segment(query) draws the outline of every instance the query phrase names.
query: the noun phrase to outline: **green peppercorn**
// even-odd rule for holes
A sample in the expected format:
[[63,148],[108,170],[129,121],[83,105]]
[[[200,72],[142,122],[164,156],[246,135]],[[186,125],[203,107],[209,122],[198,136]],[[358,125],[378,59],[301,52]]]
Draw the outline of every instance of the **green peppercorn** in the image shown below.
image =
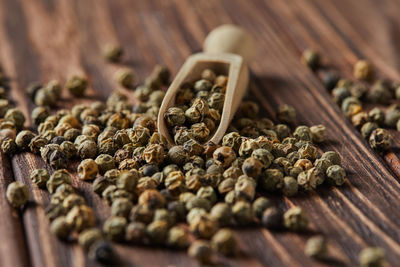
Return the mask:
[[244,201],[237,201],[232,208],[233,217],[234,217],[236,223],[240,225],[248,225],[252,223],[253,221],[253,214],[251,205],[248,202]]
[[337,152],[333,151],[327,151],[322,154],[321,159],[325,159],[329,160],[332,164],[337,165],[341,165],[341,157]]
[[165,221],[161,221],[157,220],[159,221],[154,221],[148,225],[146,229],[146,233],[149,238],[151,243],[154,244],[161,244],[165,243],[168,233],[168,223]]
[[354,69],[353,74],[355,77],[356,78],[360,80],[364,80],[368,81],[372,80],[372,79],[374,75],[374,71],[371,65],[368,61],[364,60],[358,60],[354,66]]
[[125,240],[128,242],[136,244],[139,244],[143,242],[146,235],[146,226],[144,223],[138,222],[133,222],[129,223],[125,230]]
[[94,245],[90,247],[89,254],[89,258],[93,259],[103,264],[109,264],[113,262],[115,262],[115,257],[114,252],[110,244],[104,241],[99,241],[94,244]]
[[108,218],[105,222],[103,226],[103,231],[107,239],[114,241],[123,241],[125,238],[125,229],[127,225],[127,221],[125,217],[117,216],[113,216]]
[[71,232],[72,229],[65,216],[61,216],[52,221],[50,228],[51,233],[58,237],[59,239],[66,240],[69,236]]
[[82,246],[85,251],[89,251],[90,249],[94,244],[103,240],[103,236],[101,231],[99,229],[95,228],[90,228],[83,231],[79,234],[78,241],[79,245]]
[[85,180],[92,180],[97,176],[98,172],[98,166],[94,160],[92,159],[84,159],[79,165],[77,171],[80,179]]
[[318,259],[322,259],[326,258],[327,254],[327,246],[326,239],[322,236],[314,236],[307,240],[306,246],[305,249],[305,253],[307,256],[312,257]]
[[66,183],[67,184],[71,184],[72,181],[71,176],[68,172],[68,171],[64,169],[59,169],[61,170],[57,170],[51,175],[49,180],[47,181],[46,186],[48,190],[51,194],[54,193],[57,188],[58,187],[62,184]]
[[226,256],[233,255],[236,253],[237,247],[237,242],[231,230],[224,228],[226,229],[221,229],[217,232],[215,234],[212,238],[211,243],[212,248],[219,253]]
[[16,137],[15,142],[19,149],[24,150],[25,150],[29,149],[29,145],[31,141],[36,135],[31,131],[27,130],[22,130],[24,131],[19,132]]
[[312,135],[312,141],[318,143],[324,142],[326,138],[327,132],[326,133],[326,128],[325,126],[320,124],[321,125],[317,125],[310,127],[311,137]]
[[282,226],[282,214],[276,207],[272,206],[270,206],[264,210],[261,217],[261,221],[263,226],[268,229],[280,229]]
[[379,247],[367,247],[360,252],[359,256],[360,266],[365,267],[381,267],[386,265],[385,254],[385,250]]
[[370,147],[378,151],[384,151],[388,150],[391,146],[393,141],[392,142],[392,137],[390,133],[386,130],[381,128],[376,128],[378,129],[373,130],[371,134],[369,140]]
[[396,123],[400,118],[400,106],[396,104],[392,104],[387,110],[385,116],[385,125],[389,127],[395,127]]
[[1,148],[2,152],[6,154],[11,156],[17,152],[18,148],[14,140],[15,139],[10,138],[6,138],[2,140],[1,144]]
[[47,182],[50,178],[50,176],[47,170],[45,169],[36,169],[31,173],[30,177],[33,183],[35,183],[38,187],[43,188],[46,184]]
[[329,183],[336,186],[340,186],[344,184],[346,177],[346,173],[344,169],[341,166],[337,165],[333,165],[329,167],[328,167],[326,171],[326,176],[328,183]]
[[60,150],[56,150],[52,151],[49,157],[49,162],[50,166],[54,169],[63,169],[67,167],[67,163],[68,163],[66,154]]
[[213,157],[217,164],[225,168],[227,168],[236,158],[236,154],[231,147],[223,146],[221,147],[216,149],[213,154]]
[[22,111],[16,108],[11,108],[10,110],[9,108],[4,116],[5,119],[13,123],[17,127],[15,128],[21,129],[23,126],[25,122],[25,116],[22,112]]
[[202,263],[208,263],[211,261],[212,251],[210,243],[206,241],[202,240],[195,240],[190,246],[188,250],[188,255]]
[[263,212],[268,208],[272,206],[272,201],[264,197],[259,197],[253,202],[252,207],[253,212],[255,216],[256,217],[260,219],[261,219]]
[[303,51],[301,59],[304,65],[308,66],[309,68],[315,71],[320,65],[320,57],[318,53],[310,49],[307,49]]
[[107,44],[103,49],[103,55],[106,60],[114,63],[120,61],[123,51],[121,47],[117,45],[113,44]]
[[97,155],[98,149],[97,145],[94,141],[90,140],[87,140],[83,142],[78,146],[78,153],[82,160],[83,159],[93,159]]
[[390,103],[390,101],[393,97],[393,93],[391,89],[388,87],[390,87],[386,81],[382,80],[377,80],[372,86],[368,92],[367,97],[367,98],[370,102],[379,104],[383,104],[385,105]]
[[283,184],[282,191],[283,195],[288,196],[286,197],[291,197],[297,194],[298,190],[298,185],[297,180],[290,176],[287,176],[283,178]]
[[285,104],[279,106],[276,113],[277,120],[284,123],[294,123],[294,122],[296,118],[296,111],[292,106]]
[[293,133],[293,135],[296,139],[300,140],[311,141],[312,139],[312,134],[309,127],[305,126],[298,126]]
[[189,236],[185,230],[181,227],[177,226],[173,227],[168,231],[167,241],[167,245],[171,247],[182,249],[186,248],[188,247],[190,242],[189,240]]
[[375,107],[368,112],[368,116],[370,121],[373,122],[377,123],[377,125],[381,125],[384,121],[385,119],[385,115],[383,111],[380,108],[376,107]]
[[263,165],[259,160],[253,157],[248,157],[244,162],[242,166],[242,170],[245,175],[252,177],[256,179],[258,178],[258,177],[261,173]]
[[[74,193],[71,193],[66,196],[63,201],[63,205],[66,210],[71,210],[73,207],[78,206],[85,204],[85,201],[83,197]],[[63,194],[61,193],[57,193],[60,191],[56,191],[56,194]],[[54,198],[54,195],[53,196]]]
[[70,77],[66,83],[65,86],[73,96],[78,97],[80,97],[84,95],[86,90],[88,86],[88,82],[86,78],[84,77],[73,75],[75,76]]
[[18,208],[26,204],[29,199],[30,194],[29,193],[28,187],[24,184],[21,182],[17,181],[9,184],[7,188],[6,195],[8,201],[13,207]]
[[285,227],[293,231],[303,231],[307,229],[308,225],[308,220],[305,213],[304,212],[300,207],[294,206],[284,213],[283,218]]
[[132,88],[133,86],[134,81],[135,77],[132,71],[133,70],[131,70],[127,68],[125,68],[118,70],[115,74],[115,80],[122,86],[126,88]]
[[283,181],[284,174],[279,170],[277,169],[266,169],[263,173],[263,175],[261,176],[259,181],[262,188],[268,192],[272,192],[277,190],[277,189],[281,188]]
[[210,218],[218,223],[219,226],[225,226],[230,225],[232,217],[232,213],[231,208],[228,204],[224,203],[216,203],[218,204],[214,205],[210,211]]
[[317,186],[322,184],[324,180],[324,176],[320,171],[318,168],[314,167],[306,171],[302,172],[298,175],[297,180],[298,185],[302,187],[304,190],[308,190],[315,189]]
[[40,106],[39,106],[35,108],[34,108],[31,114],[31,118],[34,124],[38,125],[43,122],[44,122],[45,119],[50,115],[49,112],[48,108]]

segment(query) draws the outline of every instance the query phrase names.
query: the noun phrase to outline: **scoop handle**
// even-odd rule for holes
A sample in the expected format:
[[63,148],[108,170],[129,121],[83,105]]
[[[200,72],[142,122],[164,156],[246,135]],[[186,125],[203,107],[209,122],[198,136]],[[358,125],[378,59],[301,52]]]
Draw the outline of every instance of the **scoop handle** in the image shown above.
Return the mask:
[[253,59],[255,53],[255,49],[253,37],[245,30],[238,26],[230,24],[224,24],[212,30],[207,36],[204,42],[203,47],[204,52],[209,54],[213,54],[230,53],[240,55],[247,63]]

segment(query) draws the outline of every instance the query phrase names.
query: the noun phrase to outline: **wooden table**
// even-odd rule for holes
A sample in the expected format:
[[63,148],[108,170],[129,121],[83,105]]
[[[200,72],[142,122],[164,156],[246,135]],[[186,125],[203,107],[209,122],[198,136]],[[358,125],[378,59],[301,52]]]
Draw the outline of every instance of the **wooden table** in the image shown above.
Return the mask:
[[[35,105],[25,96],[24,89],[31,81],[65,80],[70,74],[85,73],[90,79],[92,87],[86,99],[74,100],[63,94],[62,107],[69,107],[78,101],[87,102],[93,99],[105,99],[113,89],[118,88],[111,76],[120,66],[106,64],[100,55],[101,47],[106,43],[119,43],[125,48],[124,64],[133,67],[141,83],[156,63],[166,64],[175,74],[188,55],[201,50],[203,40],[211,29],[223,23],[234,23],[244,26],[257,39],[257,56],[250,66],[253,73],[251,90],[268,116],[272,117],[274,108],[281,103],[293,104],[298,112],[298,124],[325,124],[328,130],[328,141],[323,145],[322,150],[337,150],[343,157],[343,163],[348,173],[348,182],[341,188],[326,188],[297,197],[279,199],[281,209],[300,204],[307,212],[311,222],[311,233],[301,235],[284,232],[271,232],[260,228],[237,230],[242,254],[236,259],[219,259],[218,263],[233,266],[348,266],[357,265],[360,250],[368,246],[381,246],[386,250],[388,262],[398,267],[400,256],[400,195],[398,153],[397,145],[387,155],[379,155],[372,151],[357,131],[343,115],[322,85],[318,76],[300,63],[299,58],[304,48],[311,47],[321,52],[324,64],[338,70],[344,77],[351,77],[352,67],[358,58],[365,58],[374,63],[380,76],[398,80],[400,40],[400,2],[393,0],[368,1],[326,0],[233,1],[177,0],[173,1],[85,0],[0,0],[0,61],[12,80],[11,98],[28,115]],[[1,155],[0,182],[0,266],[99,266],[87,258],[78,245],[62,243],[49,233],[49,226],[44,213],[44,207],[49,201],[49,194],[30,183],[29,174],[33,169],[45,166],[39,157],[29,153],[22,153],[11,158]],[[117,245],[116,249],[124,265],[147,266],[192,266],[194,262],[183,252]],[[14,180],[28,183],[34,202],[21,212],[11,209],[5,199],[6,186]],[[322,233],[328,237],[331,259],[326,262],[315,262],[303,254],[305,242],[312,233]],[[91,191],[91,185],[74,179],[74,185],[79,187],[101,220],[105,219],[110,211],[107,205]],[[396,144],[400,144],[400,135],[393,132]]]

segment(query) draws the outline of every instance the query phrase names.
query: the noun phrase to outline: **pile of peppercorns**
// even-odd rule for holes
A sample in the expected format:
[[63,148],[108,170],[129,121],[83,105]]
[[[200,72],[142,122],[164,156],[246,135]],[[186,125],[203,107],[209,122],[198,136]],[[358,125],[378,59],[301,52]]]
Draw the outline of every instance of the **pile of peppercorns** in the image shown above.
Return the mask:
[[[375,80],[375,74],[372,66],[367,60],[359,60],[354,66],[354,70],[353,74],[357,81],[353,81],[345,78],[341,78],[336,72],[332,71],[326,72],[323,77],[323,83],[327,90],[331,91],[334,100],[341,109],[344,114],[360,132],[363,137],[368,141],[371,148],[377,151],[383,152],[389,150],[393,142],[391,134],[384,128],[395,128],[400,132],[400,105],[392,102],[400,98],[400,84],[396,82],[392,82],[382,79]],[[314,71],[321,67],[319,54],[311,50],[304,50],[302,58],[302,62],[308,66]],[[376,106],[366,112],[361,104],[369,103]],[[384,110],[379,106],[387,106]]]
[[[25,119],[23,113],[14,111],[10,116],[10,108],[6,108],[0,123],[1,137],[5,128],[13,133],[1,140],[2,151],[10,155],[26,150],[39,155],[54,171],[51,175],[44,169],[34,170],[31,175],[32,182],[41,188],[47,188],[52,198],[46,210],[52,232],[61,239],[71,239],[73,233],[78,233],[78,242],[94,258],[102,262],[111,262],[113,252],[106,240],[136,244],[161,245],[179,249],[188,249],[188,254],[202,262],[210,262],[214,251],[224,255],[235,255],[238,248],[234,233],[227,227],[260,224],[269,229],[287,229],[293,231],[305,231],[308,226],[307,216],[301,208],[295,206],[282,213],[264,193],[280,193],[288,197],[294,196],[300,191],[313,190],[324,183],[336,186],[344,184],[346,177],[339,155],[333,151],[324,152],[321,157],[314,143],[324,142],[327,132],[323,125],[297,127],[292,131],[296,115],[294,108],[288,105],[281,105],[276,113],[277,125],[267,118],[258,118],[258,105],[250,101],[243,102],[221,143],[217,144],[207,141],[207,134],[198,139],[184,124],[186,120],[193,125],[200,124],[210,132],[218,125],[227,77],[215,75],[214,70],[204,70],[201,79],[190,85],[183,87],[177,96],[178,110],[169,109],[165,116],[177,145],[169,148],[165,139],[157,132],[156,121],[169,79],[169,71],[163,67],[157,66],[145,83],[135,88],[136,104],[132,104],[121,90],[113,92],[105,103],[96,101],[89,105],[79,104],[68,110],[59,110],[52,114],[48,106],[60,97],[62,88],[57,81],[44,86],[30,86],[28,92],[39,106],[32,111],[32,120],[37,126],[37,133],[22,129]],[[102,230],[97,229],[93,211],[71,185],[72,177],[66,169],[73,160],[80,161],[77,171],[78,177],[85,181],[93,180],[93,191],[101,196],[111,207],[111,216],[104,222]],[[25,204],[29,197],[27,187],[20,182],[10,184],[6,196],[13,206],[18,207]],[[326,243],[324,237],[315,237],[307,244],[306,255],[322,259],[326,253]],[[85,78],[74,76],[65,85],[75,97],[83,95],[88,84]],[[125,70],[118,74],[120,85],[129,88],[133,85],[133,72]],[[105,57],[115,63],[123,53],[117,48],[107,47]]]

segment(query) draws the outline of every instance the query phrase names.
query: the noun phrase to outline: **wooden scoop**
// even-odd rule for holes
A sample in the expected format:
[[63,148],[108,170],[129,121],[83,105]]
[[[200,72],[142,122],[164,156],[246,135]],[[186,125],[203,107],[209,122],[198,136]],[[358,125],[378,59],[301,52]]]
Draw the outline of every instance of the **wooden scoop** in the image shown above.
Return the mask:
[[214,134],[209,140],[217,144],[225,134],[231,120],[240,104],[248,85],[249,75],[248,67],[246,63],[254,56],[254,45],[253,40],[250,35],[241,28],[237,26],[227,24],[218,27],[209,33],[204,42],[204,53],[197,53],[190,56],[183,65],[168,89],[161,105],[158,117],[158,130],[160,134],[166,138],[170,146],[174,145],[173,139],[170,135],[164,116],[169,107],[174,106],[176,94],[179,90],[181,85],[187,82],[192,82],[200,79],[203,69],[210,69],[219,74],[228,75],[228,81],[226,89],[224,105],[219,124]]

